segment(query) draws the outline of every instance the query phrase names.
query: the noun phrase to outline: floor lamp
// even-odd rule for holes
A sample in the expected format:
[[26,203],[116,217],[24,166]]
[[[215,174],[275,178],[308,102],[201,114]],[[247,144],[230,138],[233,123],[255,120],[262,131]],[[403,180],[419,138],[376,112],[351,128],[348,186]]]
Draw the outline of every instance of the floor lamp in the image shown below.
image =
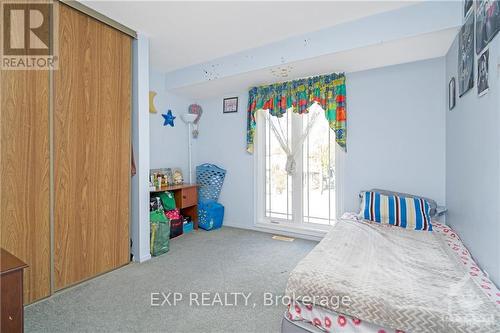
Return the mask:
[[188,125],[188,154],[189,174],[189,183],[192,184],[192,132],[192,126],[197,117],[197,115],[196,114],[192,114],[186,113],[188,114],[183,114],[181,117],[184,122]]

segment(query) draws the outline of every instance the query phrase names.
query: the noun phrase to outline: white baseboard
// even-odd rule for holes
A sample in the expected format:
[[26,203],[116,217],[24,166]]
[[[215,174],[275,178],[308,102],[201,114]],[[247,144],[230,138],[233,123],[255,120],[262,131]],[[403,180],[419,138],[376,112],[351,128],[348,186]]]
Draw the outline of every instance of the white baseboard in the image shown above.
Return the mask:
[[233,227],[236,228],[250,230],[256,230],[255,226],[252,223],[252,225],[237,223],[233,223],[230,221],[224,221],[223,224],[223,226]]
[[146,255],[145,255],[139,258],[139,259],[138,261],[135,255],[134,257],[134,261],[141,263],[149,260],[152,258],[151,255],[152,254],[148,254]]

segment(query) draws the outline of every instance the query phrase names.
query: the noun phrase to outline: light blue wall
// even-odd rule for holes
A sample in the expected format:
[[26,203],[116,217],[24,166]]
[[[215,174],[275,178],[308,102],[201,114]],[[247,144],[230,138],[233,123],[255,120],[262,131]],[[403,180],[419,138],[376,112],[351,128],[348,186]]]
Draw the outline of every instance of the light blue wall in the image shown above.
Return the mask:
[[[358,194],[360,190],[377,187],[418,194],[433,198],[441,204],[445,203],[445,65],[443,58],[347,74],[348,152],[346,156],[345,193],[345,211],[358,211]],[[245,151],[247,91],[231,92],[213,99],[199,101],[204,110],[196,154],[198,163],[208,162],[217,164],[229,171],[220,197],[226,208],[225,224],[246,228],[253,228],[255,219],[254,204],[254,158]],[[239,112],[235,114],[222,114],[222,98],[239,95]]]
[[[200,121],[200,132],[196,147],[196,156],[197,164],[206,163],[216,164],[227,170],[226,178],[221,193],[220,201],[225,207],[225,224],[245,228],[253,228],[255,212],[254,205],[254,167],[253,156],[246,152],[246,112],[248,97],[248,91],[241,91],[224,95],[214,99],[199,101],[204,111],[203,115]],[[222,109],[223,97],[239,97],[238,113],[223,114]]]
[[[188,112],[189,101],[186,99],[167,92],[165,86],[165,74],[152,70],[151,69],[149,82],[151,91],[158,92],[154,100],[156,108],[159,111],[155,114],[150,114],[150,168],[180,167],[183,172],[184,178],[188,180],[188,146],[187,125],[182,121],[181,115]],[[175,127],[163,126],[163,120],[162,113],[166,113],[169,108],[176,117],[174,121]]]
[[[446,193],[447,205],[449,209],[447,221],[458,233],[481,267],[489,273],[496,285],[500,285],[500,141],[499,133],[500,117],[500,91],[498,65],[500,54],[500,38],[498,35],[490,44],[489,93],[479,98],[477,94],[477,78],[474,87],[461,98],[457,98],[456,107],[451,111],[446,112]],[[446,74],[447,82],[453,77],[457,78],[458,48],[458,43],[456,39],[446,57]],[[477,72],[477,56],[474,65]]]
[[345,209],[349,211],[357,210],[358,206],[357,195],[361,189],[380,188],[420,195],[431,198],[444,205],[445,200],[445,97],[444,61],[442,58],[393,66],[350,74],[347,78],[348,144],[345,171]]

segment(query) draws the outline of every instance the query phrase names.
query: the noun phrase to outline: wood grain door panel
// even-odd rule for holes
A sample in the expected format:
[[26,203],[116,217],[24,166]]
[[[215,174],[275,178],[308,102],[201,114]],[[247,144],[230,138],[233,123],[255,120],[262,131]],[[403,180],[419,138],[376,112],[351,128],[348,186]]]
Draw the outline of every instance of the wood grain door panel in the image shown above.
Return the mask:
[[50,295],[50,253],[49,188],[50,175],[49,162],[49,72],[41,70],[0,70],[1,103],[0,122],[0,173],[1,177],[0,188],[0,246],[30,265],[24,273],[24,299],[27,304],[39,299]]
[[129,260],[129,209],[131,86],[131,38],[116,30],[62,4],[59,15],[59,68],[54,75],[54,176],[55,180],[54,231],[54,285],[57,290],[126,264]]

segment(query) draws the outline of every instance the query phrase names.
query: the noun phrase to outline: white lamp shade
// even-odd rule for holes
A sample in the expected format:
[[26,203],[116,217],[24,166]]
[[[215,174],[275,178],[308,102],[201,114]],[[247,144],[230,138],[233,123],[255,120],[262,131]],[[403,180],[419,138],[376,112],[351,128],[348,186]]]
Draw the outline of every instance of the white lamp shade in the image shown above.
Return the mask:
[[187,114],[182,114],[182,120],[186,123],[194,123],[197,117],[197,115],[193,114],[185,113]]

